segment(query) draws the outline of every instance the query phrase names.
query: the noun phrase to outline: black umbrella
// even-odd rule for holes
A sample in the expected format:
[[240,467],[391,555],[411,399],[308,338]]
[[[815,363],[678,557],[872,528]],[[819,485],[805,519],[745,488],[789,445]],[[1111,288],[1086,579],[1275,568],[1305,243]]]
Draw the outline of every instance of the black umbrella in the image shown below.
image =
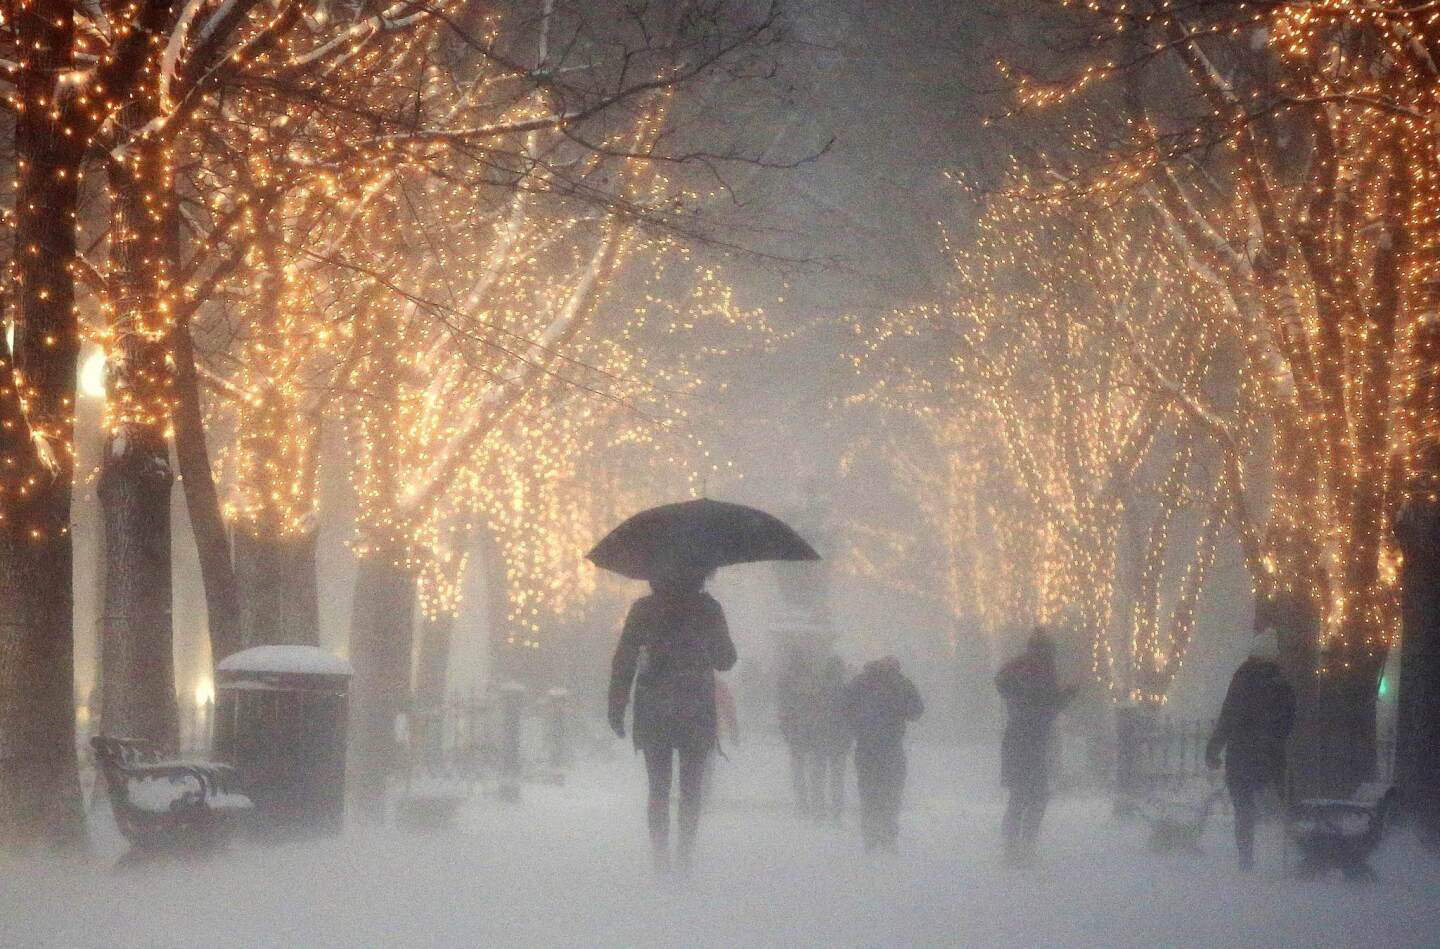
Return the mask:
[[790,527],[771,515],[751,507],[707,499],[701,499],[655,507],[633,515],[610,532],[586,555],[596,566],[636,579],[705,574],[721,566],[760,561],[783,560],[819,560],[819,554]]

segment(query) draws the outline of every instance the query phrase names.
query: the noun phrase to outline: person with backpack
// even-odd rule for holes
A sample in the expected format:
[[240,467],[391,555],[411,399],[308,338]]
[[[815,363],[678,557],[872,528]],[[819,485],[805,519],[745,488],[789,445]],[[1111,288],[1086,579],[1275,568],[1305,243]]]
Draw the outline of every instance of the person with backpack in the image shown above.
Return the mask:
[[844,717],[855,740],[855,764],[861,808],[862,837],[867,851],[881,849],[892,852],[898,849],[899,823],[898,818],[907,769],[904,741],[907,723],[917,720],[923,713],[923,703],[913,682],[902,673],[898,659],[889,656],[868,663],[845,689],[843,705]]
[[1283,793],[1286,764],[1286,742],[1294,723],[1295,695],[1276,660],[1279,651],[1273,633],[1259,634],[1250,655],[1233,675],[1205,753],[1208,767],[1219,769],[1223,752],[1226,785],[1232,800],[1239,870],[1246,873],[1254,868],[1254,836],[1258,809],[1256,797],[1267,786]]
[[670,873],[671,786],[677,761],[679,772],[679,825],[678,868],[682,877],[691,873],[702,804],[705,767],[717,743],[716,672],[728,671],[736,664],[737,656],[720,603],[704,591],[705,575],[681,575],[651,580],[652,593],[636,601],[628,615],[613,658],[608,703],[609,721],[617,736],[624,737],[625,712],[634,688],[633,741],[645,758],[649,788],[647,820],[657,875]]

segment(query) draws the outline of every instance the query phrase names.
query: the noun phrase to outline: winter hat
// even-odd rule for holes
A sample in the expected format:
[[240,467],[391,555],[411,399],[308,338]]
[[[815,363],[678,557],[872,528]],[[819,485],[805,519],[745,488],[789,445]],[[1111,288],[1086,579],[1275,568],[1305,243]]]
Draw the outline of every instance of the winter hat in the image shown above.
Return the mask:
[[1271,627],[1267,627],[1255,634],[1252,641],[1249,654],[1251,658],[1272,661],[1279,660],[1279,645],[1277,632]]
[[1026,651],[1035,654],[1047,655],[1053,657],[1056,651],[1056,645],[1054,640],[1043,626],[1036,626],[1026,644]]

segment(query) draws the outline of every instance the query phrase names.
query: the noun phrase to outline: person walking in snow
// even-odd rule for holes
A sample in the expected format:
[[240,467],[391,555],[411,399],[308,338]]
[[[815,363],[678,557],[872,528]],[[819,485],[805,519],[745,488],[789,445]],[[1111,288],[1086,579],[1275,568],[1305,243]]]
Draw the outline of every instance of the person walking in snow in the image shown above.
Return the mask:
[[812,786],[812,777],[818,777],[816,763],[819,755],[818,716],[821,700],[821,681],[814,649],[795,643],[785,649],[777,681],[777,708],[779,729],[788,749],[796,812],[803,820],[817,816],[817,789]]
[[1265,787],[1273,787],[1279,794],[1283,791],[1286,763],[1286,742],[1293,726],[1295,711],[1295,695],[1276,660],[1278,649],[1273,632],[1258,635],[1250,657],[1234,672],[1205,754],[1208,767],[1219,769],[1223,752],[1226,785],[1233,803],[1235,836],[1240,870],[1247,873],[1254,868],[1254,838],[1257,813],[1257,796]]
[[866,850],[882,849],[892,851],[898,849],[898,817],[906,776],[904,739],[907,723],[918,719],[923,714],[923,703],[912,681],[903,674],[898,659],[890,656],[866,664],[860,673],[846,686],[843,703],[844,717],[855,739],[855,764],[860,801],[862,834]]
[[853,736],[845,717],[847,675],[845,662],[832,652],[823,662],[820,673],[819,716],[815,733],[816,748],[815,763],[816,772],[812,772],[812,798],[817,820],[823,815],[836,824],[842,822],[845,800],[845,782]]
[[612,663],[608,705],[610,725],[623,738],[625,711],[634,686],[633,741],[645,758],[649,787],[647,819],[656,871],[663,876],[670,872],[670,802],[673,773],[678,759],[680,794],[678,864],[682,877],[691,873],[703,797],[704,772],[717,740],[715,672],[731,670],[738,658],[721,607],[704,589],[705,575],[684,575],[651,580],[652,593],[636,601],[629,612]]
[[1049,747],[1055,719],[1077,691],[1076,687],[1060,688],[1056,678],[1054,641],[1042,627],[1036,627],[1027,643],[1025,651],[1002,667],[996,678],[996,686],[1006,706],[1007,720],[1001,743],[1001,781],[1010,793],[1002,825],[1006,862],[1022,865],[1033,860],[1040,827],[1049,798],[1048,769]]

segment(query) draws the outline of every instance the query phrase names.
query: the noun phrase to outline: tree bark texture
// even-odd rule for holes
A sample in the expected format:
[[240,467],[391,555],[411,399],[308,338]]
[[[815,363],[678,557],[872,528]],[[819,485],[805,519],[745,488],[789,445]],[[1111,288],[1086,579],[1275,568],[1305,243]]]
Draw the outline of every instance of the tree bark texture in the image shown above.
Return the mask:
[[1440,506],[1433,502],[1411,501],[1400,520],[1398,533],[1405,555],[1402,576],[1403,637],[1398,688],[1395,781],[1401,792],[1403,805],[1416,821],[1423,837],[1432,847],[1440,846]]
[[319,645],[319,628],[316,559],[318,531],[313,530],[286,536],[255,536],[241,528],[234,533],[235,571],[239,584],[242,640],[244,648],[260,645]]
[[443,613],[436,618],[423,620],[418,650],[414,702],[414,735],[427,765],[434,767],[442,761],[443,745],[444,711],[448,670],[455,620],[453,614]]
[[353,667],[350,762],[351,774],[349,785],[362,817],[371,821],[384,820],[386,778],[400,769],[405,759],[395,734],[396,716],[409,708],[412,660],[413,620],[416,598],[415,581],[401,553],[384,549],[373,551],[361,559],[357,573],[349,656]]
[[98,489],[104,528],[105,570],[101,650],[102,656],[101,729],[105,734],[151,740],[172,751],[178,749],[178,717],[173,660],[172,581],[170,518],[173,479],[164,436],[146,427],[108,439]]
[[78,847],[85,840],[77,770],[73,669],[72,537],[69,530],[74,458],[72,445],[78,335],[74,307],[74,278],[69,268],[76,249],[77,186],[83,149],[80,135],[65,135],[69,116],[49,106],[57,77],[73,67],[74,7],[63,0],[38,0],[14,8],[12,26],[28,63],[16,75],[16,97],[23,106],[16,118],[17,185],[14,222],[15,351],[0,350],[0,530],[0,793],[0,848],[45,843]]
[[230,540],[222,512],[206,442],[192,337],[187,322],[181,322],[173,329],[176,399],[174,408],[175,454],[199,561],[205,594],[212,661],[217,662],[242,648],[240,593],[232,557]]
[[[102,617],[102,730],[108,734],[150,740],[172,751],[178,747],[178,715],[175,696],[170,504],[174,478],[170,462],[169,430],[173,380],[170,352],[173,297],[171,282],[179,251],[173,179],[167,147],[152,138],[140,137],[118,156],[108,157],[107,172],[113,197],[110,221],[107,366],[107,440],[101,466],[99,493],[105,536],[105,584]],[[155,116],[153,97],[144,93],[120,110],[115,123],[132,136]]]

